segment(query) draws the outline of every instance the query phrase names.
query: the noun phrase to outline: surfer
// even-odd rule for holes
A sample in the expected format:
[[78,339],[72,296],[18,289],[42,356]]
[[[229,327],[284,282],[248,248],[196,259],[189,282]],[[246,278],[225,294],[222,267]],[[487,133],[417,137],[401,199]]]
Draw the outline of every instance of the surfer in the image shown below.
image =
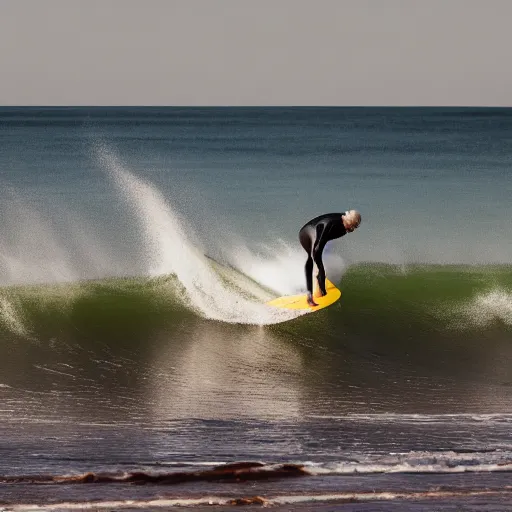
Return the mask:
[[322,254],[325,246],[328,241],[344,236],[347,232],[351,232],[359,226],[361,221],[361,216],[359,212],[355,210],[350,210],[343,213],[332,213],[319,216],[311,220],[302,227],[299,233],[299,239],[302,246],[308,254],[308,258],[305,265],[305,270],[307,289],[307,303],[311,306],[317,306],[313,299],[313,261],[318,269],[317,277],[320,293],[322,296],[326,295],[325,282],[325,272],[322,259]]

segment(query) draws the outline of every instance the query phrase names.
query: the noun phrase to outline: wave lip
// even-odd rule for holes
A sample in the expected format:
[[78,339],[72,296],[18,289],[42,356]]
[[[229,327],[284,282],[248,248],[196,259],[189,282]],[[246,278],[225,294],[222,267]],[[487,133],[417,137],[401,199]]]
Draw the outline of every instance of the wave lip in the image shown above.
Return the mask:
[[78,475],[25,475],[0,477],[0,484],[26,483],[31,484],[123,484],[177,485],[190,482],[241,481],[251,481],[312,476],[343,475],[359,475],[383,473],[423,473],[428,474],[447,473],[512,472],[512,453],[496,451],[488,453],[446,451],[448,452],[417,452],[401,453],[369,458],[359,461],[324,463],[282,463],[276,464],[260,462],[239,462],[223,464],[206,469],[178,471],[161,471],[157,472],[133,471],[122,473],[105,473],[89,472]]
[[179,484],[196,481],[240,481],[261,480],[279,477],[283,478],[306,476],[306,472],[303,465],[293,464],[284,464],[270,465],[260,462],[238,462],[221,465],[210,469],[195,471],[163,472],[154,473],[146,472],[131,472],[123,474],[101,473],[89,472],[81,475],[71,476],[44,475],[0,477],[0,483],[65,484],[105,484],[109,483],[150,484],[164,485]]

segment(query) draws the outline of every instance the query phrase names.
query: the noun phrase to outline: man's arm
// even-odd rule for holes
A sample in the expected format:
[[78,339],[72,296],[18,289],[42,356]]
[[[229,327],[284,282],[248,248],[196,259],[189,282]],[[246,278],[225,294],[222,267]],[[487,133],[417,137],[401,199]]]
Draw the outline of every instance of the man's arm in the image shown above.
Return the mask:
[[323,240],[326,234],[326,225],[324,222],[320,222],[316,227],[316,236],[313,247],[312,252],[314,257],[319,247],[321,247],[326,244],[326,240]]

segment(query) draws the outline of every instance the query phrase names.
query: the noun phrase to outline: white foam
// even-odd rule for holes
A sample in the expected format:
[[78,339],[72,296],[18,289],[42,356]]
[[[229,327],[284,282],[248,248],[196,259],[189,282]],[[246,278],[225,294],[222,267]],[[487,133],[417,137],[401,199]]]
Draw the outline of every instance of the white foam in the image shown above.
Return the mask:
[[7,325],[10,330],[16,334],[23,336],[28,336],[28,331],[23,322],[23,318],[18,309],[13,302],[13,301],[4,296],[0,296],[0,317],[3,323]]
[[[293,248],[282,240],[278,240],[274,246],[262,246],[256,254],[250,251],[247,247],[241,245],[232,250],[231,259],[234,265],[244,273],[267,288],[272,290],[279,294],[288,295],[305,292],[305,286],[304,267],[307,255],[298,242]],[[331,281],[338,282],[345,267],[343,260],[340,256],[326,251],[324,255],[324,266]]]
[[377,474],[384,473],[388,474],[411,473],[421,474],[432,473],[443,474],[497,472],[508,472],[512,471],[512,464],[502,463],[487,463],[475,464],[472,460],[466,461],[449,460],[436,463],[420,463],[418,464],[406,462],[393,464],[380,464],[376,463],[372,464],[349,463],[339,464],[335,466],[320,468],[307,468],[312,475],[342,475],[365,474]]
[[190,238],[194,236],[190,228],[185,231],[182,220],[163,196],[156,188],[136,177],[123,167],[114,153],[104,146],[99,146],[98,151],[99,161],[109,173],[113,181],[135,212],[140,223],[144,247],[146,251],[147,271],[149,275],[154,276],[169,274],[175,274],[185,290],[190,305],[207,318],[235,323],[262,324],[278,323],[302,315],[302,311],[279,310],[248,299],[241,294],[227,287],[208,263],[202,252],[190,242]]
[[477,295],[472,299],[470,303],[462,307],[462,312],[469,321],[479,326],[484,326],[498,320],[508,325],[512,325],[512,293],[499,287],[491,291]]
[[453,451],[440,452],[418,451],[412,451],[401,453],[391,453],[384,455],[377,455],[353,454],[352,456],[360,460],[356,461],[333,462],[319,465],[307,464],[305,466],[308,473],[315,475],[346,474],[406,473],[454,473],[477,472],[497,472],[512,471],[512,465],[509,451],[460,453]]
[[[468,496],[477,497],[510,497],[510,489],[507,487],[498,489],[490,489],[466,488],[445,490],[435,489],[420,491],[380,491],[340,492],[325,494],[311,494],[307,493],[291,495],[282,494],[266,496],[264,498],[253,496],[259,504],[258,497],[262,500],[262,506],[291,505],[303,503],[327,502],[362,502],[404,500],[415,500],[429,498],[453,498],[458,497],[465,500]],[[198,498],[185,497],[179,498],[159,498],[147,500],[120,500],[85,502],[63,502],[48,504],[17,504],[2,508],[0,510],[22,512],[65,510],[81,510],[126,509],[153,509],[175,507],[222,506],[233,506],[238,500],[232,497],[211,495]],[[315,509],[315,504],[310,507]],[[240,504],[243,504],[243,497]]]

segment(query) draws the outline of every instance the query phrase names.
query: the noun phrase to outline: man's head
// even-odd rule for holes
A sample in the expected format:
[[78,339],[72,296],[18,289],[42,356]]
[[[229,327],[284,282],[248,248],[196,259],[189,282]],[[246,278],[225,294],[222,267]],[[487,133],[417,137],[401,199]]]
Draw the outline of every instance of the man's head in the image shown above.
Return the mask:
[[356,210],[350,210],[345,212],[345,213],[342,217],[343,224],[347,232],[351,232],[359,226],[361,222],[361,217],[360,213]]

